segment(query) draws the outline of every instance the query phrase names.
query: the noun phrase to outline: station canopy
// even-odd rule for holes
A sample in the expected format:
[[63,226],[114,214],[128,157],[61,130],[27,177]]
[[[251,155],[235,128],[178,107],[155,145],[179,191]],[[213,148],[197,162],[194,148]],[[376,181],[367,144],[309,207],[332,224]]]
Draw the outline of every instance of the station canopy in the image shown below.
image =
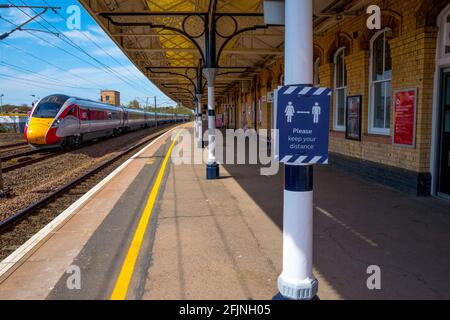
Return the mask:
[[[175,101],[180,102],[185,106],[193,108],[198,65],[204,65],[206,53],[205,39],[210,21],[215,21],[216,56],[219,69],[216,84],[216,96],[223,95],[235,82],[253,79],[254,75],[272,64],[284,54],[284,27],[280,25],[264,25],[263,0],[88,0],[79,1],[103,29],[137,67],[141,71],[162,91]],[[323,32],[336,24],[341,19],[346,16],[341,13],[360,11],[368,1],[336,0],[314,0],[314,20],[315,32]],[[203,100],[206,96],[206,81],[203,80]]]

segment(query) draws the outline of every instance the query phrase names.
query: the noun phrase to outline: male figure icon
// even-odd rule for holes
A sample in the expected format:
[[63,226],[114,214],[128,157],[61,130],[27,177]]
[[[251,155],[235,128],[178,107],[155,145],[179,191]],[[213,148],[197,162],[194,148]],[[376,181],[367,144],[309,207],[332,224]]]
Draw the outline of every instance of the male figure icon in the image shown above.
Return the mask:
[[312,113],[314,117],[314,121],[313,119],[314,124],[318,124],[319,122],[319,117],[321,114],[321,108],[319,104],[319,103],[316,102],[314,106],[312,108]]

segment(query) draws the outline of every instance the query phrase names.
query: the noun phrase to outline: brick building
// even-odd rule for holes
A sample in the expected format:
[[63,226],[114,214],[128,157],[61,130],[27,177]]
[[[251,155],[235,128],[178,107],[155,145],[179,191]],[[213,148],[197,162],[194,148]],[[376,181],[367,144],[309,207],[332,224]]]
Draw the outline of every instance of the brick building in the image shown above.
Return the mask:
[[101,90],[101,102],[109,104],[116,106],[120,106],[120,92],[112,90]]
[[[375,182],[418,195],[438,195],[450,198],[450,5],[449,0],[427,0],[381,1],[374,0],[369,4],[377,4],[381,9],[382,21],[380,30],[369,30],[366,25],[369,16],[364,9],[353,15],[345,16],[340,19],[323,17],[315,22],[314,53],[315,84],[333,88],[333,95],[330,138],[331,164]],[[267,64],[253,71],[254,79],[235,83],[218,102],[218,113],[224,114],[229,128],[272,128],[272,91],[283,82],[283,59],[274,57]],[[360,97],[361,110],[360,114],[361,128],[357,139],[350,139],[346,132],[348,128],[346,112],[347,108],[347,97]],[[410,128],[402,126],[402,117],[407,118],[408,114],[399,107],[394,111],[395,97],[402,97],[403,91],[410,95],[415,102],[408,112],[414,119]],[[396,141],[405,128],[410,131],[407,144]],[[353,1],[348,7],[349,11],[364,1]],[[350,130],[355,131],[355,123],[353,118]]]

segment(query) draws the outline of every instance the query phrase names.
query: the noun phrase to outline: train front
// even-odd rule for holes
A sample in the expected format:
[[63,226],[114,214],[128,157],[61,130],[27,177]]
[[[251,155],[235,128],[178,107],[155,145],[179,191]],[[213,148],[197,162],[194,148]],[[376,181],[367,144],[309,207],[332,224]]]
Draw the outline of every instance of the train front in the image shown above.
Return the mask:
[[62,141],[56,134],[58,127],[55,119],[64,104],[70,97],[63,95],[51,95],[40,100],[31,112],[26,125],[24,134],[26,139],[30,145],[40,148],[44,147],[59,146]]

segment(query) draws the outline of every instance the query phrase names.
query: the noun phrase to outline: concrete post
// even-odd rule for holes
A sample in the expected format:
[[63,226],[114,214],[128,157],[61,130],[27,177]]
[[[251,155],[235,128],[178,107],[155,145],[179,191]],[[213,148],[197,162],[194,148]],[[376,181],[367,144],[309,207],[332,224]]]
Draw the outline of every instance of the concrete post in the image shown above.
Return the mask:
[[206,176],[208,180],[213,180],[219,178],[219,167],[216,161],[215,152],[216,145],[215,142],[215,129],[216,131],[215,122],[215,80],[217,73],[217,68],[205,68],[204,73],[207,80],[208,86],[208,149],[207,172]]
[[[278,280],[278,289],[283,298],[299,300],[307,300],[312,299],[316,296],[318,289],[318,282],[314,277],[312,271],[313,245],[313,166],[297,166],[285,165],[285,181],[283,219],[283,270]],[[285,85],[297,85],[301,84],[308,85],[313,83],[313,0],[285,0]]]

